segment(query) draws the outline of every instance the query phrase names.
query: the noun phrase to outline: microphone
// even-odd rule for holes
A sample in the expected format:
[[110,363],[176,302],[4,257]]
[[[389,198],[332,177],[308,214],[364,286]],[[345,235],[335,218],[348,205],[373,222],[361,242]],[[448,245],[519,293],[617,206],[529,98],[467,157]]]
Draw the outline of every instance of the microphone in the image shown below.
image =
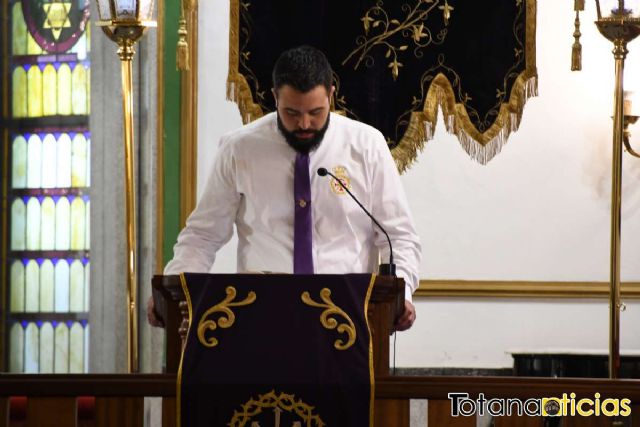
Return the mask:
[[390,250],[389,263],[387,264],[380,264],[379,269],[379,274],[387,276],[396,276],[396,266],[393,261],[393,253],[392,244],[389,236],[385,229],[382,226],[372,215],[359,201],[343,183],[340,179],[323,167],[317,169],[317,174],[322,177],[329,175],[344,189],[373,222],[374,222],[387,238]]

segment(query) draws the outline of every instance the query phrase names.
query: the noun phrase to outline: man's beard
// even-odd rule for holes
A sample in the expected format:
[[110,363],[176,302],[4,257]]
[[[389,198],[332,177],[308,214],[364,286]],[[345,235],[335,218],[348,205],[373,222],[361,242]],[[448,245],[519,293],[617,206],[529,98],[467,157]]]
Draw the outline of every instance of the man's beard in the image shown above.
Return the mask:
[[[306,154],[318,147],[322,141],[329,125],[329,121],[330,113],[327,117],[327,119],[324,125],[321,129],[310,129],[304,130],[300,129],[292,131],[288,131],[284,126],[280,118],[279,113],[277,113],[277,122],[278,128],[284,137],[287,143],[296,151],[300,153]],[[300,133],[312,133],[313,137],[303,139],[296,136]]]

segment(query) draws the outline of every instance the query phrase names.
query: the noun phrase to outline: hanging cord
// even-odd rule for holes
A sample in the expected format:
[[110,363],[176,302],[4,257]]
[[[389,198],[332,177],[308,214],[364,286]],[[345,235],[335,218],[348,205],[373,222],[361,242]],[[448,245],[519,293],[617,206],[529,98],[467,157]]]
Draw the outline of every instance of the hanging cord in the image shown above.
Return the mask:
[[574,34],[573,32],[574,42],[572,48],[571,71],[580,71],[582,68],[582,46],[580,42],[581,33],[580,30],[580,24],[579,13],[584,10],[584,0],[574,0],[574,9],[576,13],[574,24]]
[[192,0],[181,0],[180,15],[179,21],[177,49],[176,56],[176,65],[178,70],[185,71],[189,70],[189,56],[188,33],[186,16],[187,16],[191,9],[190,5]]

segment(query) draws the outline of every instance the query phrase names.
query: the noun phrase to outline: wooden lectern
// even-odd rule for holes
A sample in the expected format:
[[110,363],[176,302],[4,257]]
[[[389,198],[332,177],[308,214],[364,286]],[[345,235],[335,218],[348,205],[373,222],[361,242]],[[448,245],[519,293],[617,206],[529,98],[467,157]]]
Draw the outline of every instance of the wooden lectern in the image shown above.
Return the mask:
[[[403,279],[386,276],[377,276],[369,303],[368,319],[372,334],[374,357],[374,371],[376,379],[389,375],[389,337],[393,330],[394,319],[401,314],[404,307],[404,295],[405,285]],[[186,338],[188,327],[188,308],[178,275],[163,276],[159,275],[152,278],[153,296],[157,313],[164,321],[166,333],[165,362],[165,373],[177,373],[183,343]]]
[[[390,376],[389,365],[389,337],[393,331],[394,319],[404,311],[404,297],[405,285],[403,279],[386,276],[377,276],[369,302],[367,316],[372,335],[374,374],[377,381]],[[188,307],[180,281],[180,277],[176,275],[160,276],[152,278],[153,296],[157,313],[164,322],[166,334],[165,341],[165,373],[177,373],[179,366],[181,354],[188,330]],[[374,426],[408,425],[409,401],[387,399],[383,400],[376,399],[374,405]],[[163,399],[163,426],[173,426],[176,419],[176,399]],[[389,420],[394,420],[394,424],[388,424]]]

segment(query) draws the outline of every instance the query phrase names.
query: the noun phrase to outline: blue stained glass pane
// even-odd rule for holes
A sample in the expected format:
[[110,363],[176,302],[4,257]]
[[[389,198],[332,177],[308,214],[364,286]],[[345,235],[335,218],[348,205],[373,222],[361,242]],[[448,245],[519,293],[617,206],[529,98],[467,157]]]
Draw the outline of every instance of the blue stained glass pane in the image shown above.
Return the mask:
[[73,321],[69,320],[64,323],[66,324],[68,328],[71,328],[73,324]]
[[35,322],[37,323],[36,324],[39,329],[42,327],[43,323],[44,322],[39,320]]
[[36,261],[39,266],[41,266],[44,261],[44,258],[36,258]]
[[21,321],[20,323],[22,326],[24,330],[28,325],[28,322],[26,321]]

